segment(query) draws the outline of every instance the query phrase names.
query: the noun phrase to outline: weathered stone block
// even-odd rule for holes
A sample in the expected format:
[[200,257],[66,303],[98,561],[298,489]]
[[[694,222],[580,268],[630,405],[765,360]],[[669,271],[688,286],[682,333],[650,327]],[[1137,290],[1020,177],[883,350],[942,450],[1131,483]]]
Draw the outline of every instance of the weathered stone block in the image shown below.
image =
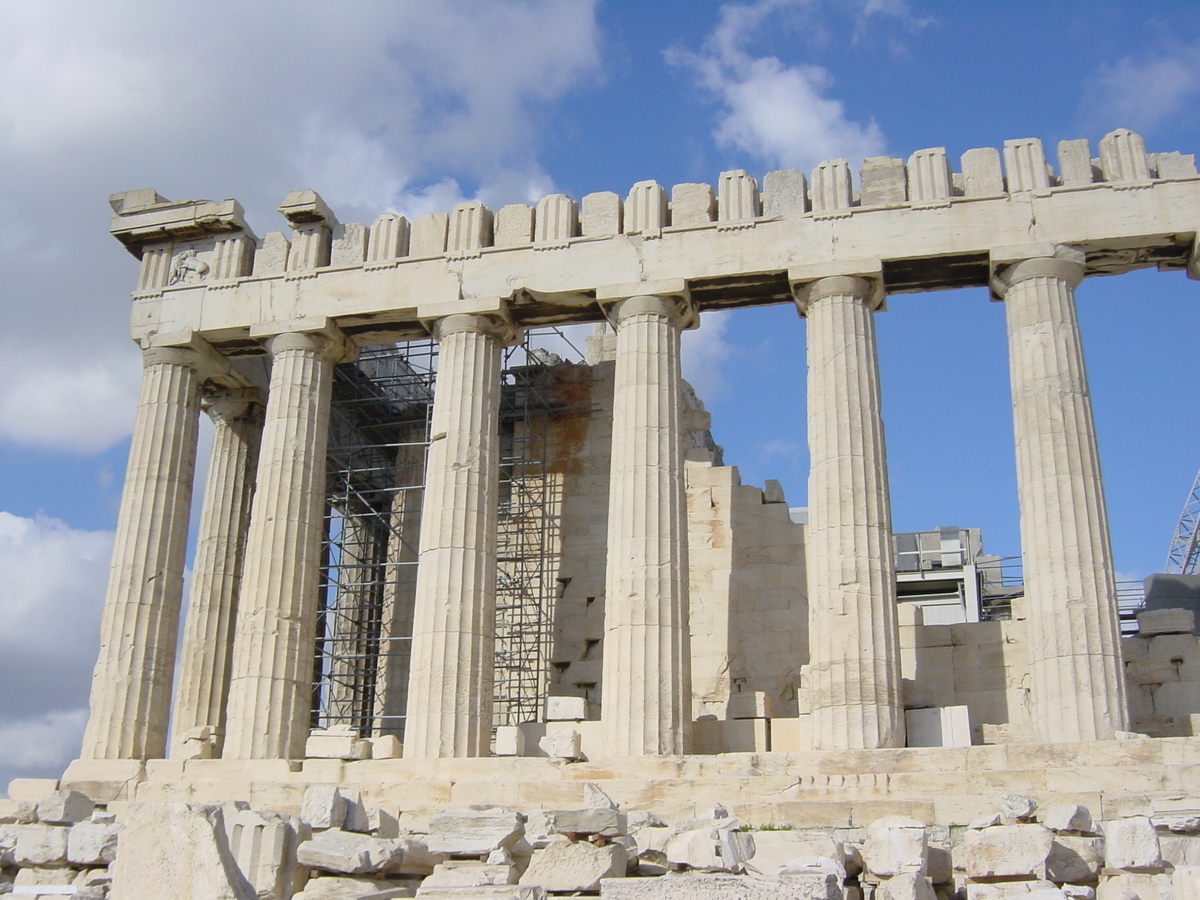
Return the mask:
[[92,800],[82,793],[72,790],[58,790],[40,799],[37,805],[37,817],[40,822],[47,824],[69,825],[87,819],[93,812],[95,805]]
[[87,821],[82,821],[71,827],[68,835],[67,858],[72,865],[82,866],[107,865],[115,859],[120,825],[104,824]]
[[600,895],[603,900],[842,900],[842,890],[834,875],[809,875],[769,877],[748,875],[710,874],[644,878],[606,879],[601,882]]
[[551,758],[571,760],[582,758],[581,737],[580,732],[572,730],[559,730],[547,734],[539,740],[539,748]]
[[877,877],[888,878],[907,872],[921,874],[926,872],[927,833],[923,824],[907,817],[893,816],[871,822],[867,830],[867,838],[863,846],[863,859],[868,871]]
[[763,215],[771,217],[778,216],[782,217],[803,215],[809,209],[807,186],[807,180],[804,173],[796,168],[767,172],[763,179],[762,195]]
[[372,745],[370,741],[362,738],[356,733],[337,731],[314,730],[306,741],[305,750],[306,757],[316,758],[352,760],[370,759],[372,754]]
[[627,821],[625,816],[614,809],[606,808],[593,808],[577,810],[553,810],[544,812],[547,832],[566,835],[587,835],[596,834],[611,837],[627,833]]
[[1104,838],[1059,834],[1055,838],[1047,863],[1047,879],[1056,882],[1080,883],[1093,881],[1099,874],[1104,862]]
[[760,198],[757,180],[744,169],[737,169],[722,172],[719,177],[718,202],[718,219],[722,222],[739,222],[751,220],[760,215]]
[[587,719],[587,701],[586,697],[570,696],[548,696],[545,701],[545,718],[547,722],[558,721],[581,721]]
[[727,711],[728,719],[766,719],[772,717],[773,710],[770,696],[766,692],[760,691],[735,692],[729,696]]
[[363,897],[389,890],[404,887],[401,883],[392,881],[331,876],[324,876],[310,879],[301,894],[294,895],[293,900],[359,900]]
[[1011,877],[1046,878],[1046,863],[1052,849],[1054,838],[1053,833],[1042,825],[1024,824],[999,826],[977,830],[968,830],[961,845],[955,851],[955,862],[972,878],[981,879]]
[[10,826],[18,832],[14,854],[16,864],[20,866],[52,866],[65,865],[67,861],[67,848],[69,829],[64,827],[42,824]]
[[665,853],[670,864],[706,871],[739,873],[744,871],[745,865],[755,854],[754,838],[749,834],[738,831],[738,820],[728,819],[715,822],[705,827],[696,828],[675,834],[666,842]]
[[623,224],[623,206],[621,197],[614,192],[596,192],[584,196],[581,205],[581,231],[583,235],[599,237],[613,235],[621,233]]
[[546,848],[534,852],[529,867],[519,880],[521,885],[539,885],[547,891],[594,891],[599,889],[601,878],[623,878],[626,872],[627,854],[623,846],[613,843],[600,846],[586,841],[552,841]]
[[1128,900],[1132,897],[1138,900],[1172,900],[1173,894],[1172,875],[1162,874],[1122,872],[1104,877],[1100,880],[1096,893],[1096,900]]
[[422,883],[422,888],[495,885],[505,885],[517,883],[518,874],[514,865],[495,865],[472,860],[451,860],[438,865]]
[[1161,634],[1195,634],[1195,614],[1191,609],[1158,609],[1141,611],[1137,615],[1139,633],[1143,638]]
[[324,784],[314,784],[306,788],[303,798],[300,818],[315,829],[341,828],[346,819],[347,807],[346,799],[336,785]]
[[714,220],[717,209],[717,203],[712,187],[703,183],[685,183],[672,186],[671,221],[674,227],[704,225],[710,224]]
[[440,813],[431,819],[426,846],[431,853],[443,853],[449,856],[484,856],[499,848],[511,849],[524,834],[525,817],[513,810],[494,809],[483,811],[449,811]]
[[1004,193],[1004,184],[1001,167],[1000,154],[995,147],[969,149],[963,154],[961,161],[964,186],[964,195],[968,197],[1000,195]]
[[879,900],[936,900],[936,896],[932,886],[927,878],[917,873],[902,873],[884,881],[876,890],[875,897]]
[[394,862],[399,862],[400,850],[395,841],[379,839],[360,834],[335,830],[318,833],[312,840],[300,843],[297,849],[297,859],[300,864],[332,872],[349,875],[379,873],[388,870]]
[[496,756],[523,756],[525,745],[524,734],[518,726],[503,725],[496,728],[494,751]]
[[870,157],[865,159],[860,169],[860,187],[861,203],[863,207],[897,205],[907,202],[906,172],[904,161],[898,158],[888,157]]
[[7,799],[0,799],[0,825],[7,824],[31,824],[36,821],[37,804],[33,801],[27,801]]
[[1154,869],[1162,865],[1158,838],[1151,820],[1143,815],[1104,822],[1102,828],[1105,840],[1105,865],[1111,869]]
[[1056,832],[1092,832],[1094,828],[1092,816],[1087,808],[1079,805],[1068,804],[1052,806],[1046,809],[1042,817],[1042,824]]
[[196,804],[136,802],[130,804],[123,813],[119,852],[110,869],[112,876],[111,900],[145,900],[150,897],[169,897],[173,900],[256,900],[257,892],[241,873],[229,850],[220,807]]
[[241,871],[261,896],[286,897],[294,881],[296,872],[296,849],[300,837],[299,830],[304,825],[299,820],[275,814],[262,814],[248,809],[226,813],[225,826],[231,852]]

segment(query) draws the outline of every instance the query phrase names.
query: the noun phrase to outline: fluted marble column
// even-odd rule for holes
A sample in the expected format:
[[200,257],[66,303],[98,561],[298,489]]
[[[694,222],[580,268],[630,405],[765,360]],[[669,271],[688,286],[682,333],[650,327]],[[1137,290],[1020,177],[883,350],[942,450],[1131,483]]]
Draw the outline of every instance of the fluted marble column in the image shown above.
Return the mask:
[[194,349],[179,347],[151,347],[143,351],[143,379],[119,513],[101,629],[101,646],[92,681],[90,711],[81,754],[84,759],[139,759],[165,756],[195,459],[201,384],[208,360]]
[[883,296],[867,278],[836,276],[819,279],[797,291],[797,307],[807,319],[808,366],[809,524],[805,535],[810,617],[810,674],[811,718],[814,749],[882,748],[905,745],[890,505],[873,314]]
[[405,758],[488,756],[492,721],[495,624],[496,553],[499,463],[498,442],[501,348],[510,334],[499,320],[483,315],[452,315],[438,321],[433,330],[440,346],[421,523],[408,698],[403,749]]
[[218,752],[223,739],[236,616],[248,522],[262,426],[261,406],[255,389],[240,389],[211,394],[205,398],[204,408],[213,423],[213,441],[191,577],[189,602],[183,635],[172,722],[172,756],[182,753],[180,742],[190,730],[207,725],[213,729]]
[[1074,289],[1084,277],[1083,252],[1060,247],[1055,257],[1032,258],[1006,267],[994,287],[1004,295],[1008,332],[1021,533],[1035,735],[1046,742],[1112,739],[1116,730],[1127,730],[1127,713],[1112,555],[1093,417],[1074,300]]
[[688,568],[686,506],[684,487],[680,333],[689,306],[676,297],[636,296],[619,302],[610,313],[616,328],[616,344],[602,682],[602,717],[607,753],[617,756],[681,754],[687,752],[691,720],[690,654],[688,624]]
[[266,345],[273,363],[251,512],[236,625],[223,758],[302,758],[310,724],[314,649],[326,474],[325,469],[333,367],[346,353],[344,341],[332,325],[321,331],[284,333],[268,338]]

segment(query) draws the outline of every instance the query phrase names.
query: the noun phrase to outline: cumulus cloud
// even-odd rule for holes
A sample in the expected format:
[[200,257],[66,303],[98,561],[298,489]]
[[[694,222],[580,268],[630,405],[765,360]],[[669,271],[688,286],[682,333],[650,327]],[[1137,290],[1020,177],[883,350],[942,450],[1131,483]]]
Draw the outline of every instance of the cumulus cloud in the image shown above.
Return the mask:
[[[824,159],[845,157],[854,162],[883,152],[884,136],[874,121],[861,122],[851,119],[842,103],[828,95],[834,81],[827,70],[817,65],[790,65],[773,56],[755,56],[747,49],[753,38],[766,27],[768,20],[811,12],[821,5],[813,0],[760,0],[749,4],[731,4],[722,7],[720,22],[698,53],[675,49],[667,51],[667,61],[692,71],[701,87],[722,105],[713,135],[719,146],[744,153],[771,166],[811,168]],[[871,1],[853,5],[861,27],[870,16],[907,14],[907,4]]]
[[1179,45],[1137,56],[1127,56],[1099,68],[1086,88],[1082,109],[1084,119],[1110,125],[1114,122],[1135,129],[1150,129],[1184,110],[1187,115],[1200,92],[1200,44]]
[[[127,338],[124,308],[137,266],[106,234],[108,193],[150,184],[172,199],[237,196],[259,234],[283,225],[273,208],[290,189],[316,188],[345,221],[366,221],[385,208],[416,215],[478,196],[498,205],[554,190],[536,158],[545,111],[599,66],[599,35],[592,0],[498,0],[484,4],[461,0],[365,0],[335,8],[316,0],[211,1],[201,10],[180,0],[136,0],[102,6],[82,0],[12,0],[0,5],[0,279],[6,326],[0,337],[0,371],[19,375],[0,379],[0,439],[88,453],[129,433],[130,373],[138,354]],[[74,432],[65,424],[82,408],[85,414]]]

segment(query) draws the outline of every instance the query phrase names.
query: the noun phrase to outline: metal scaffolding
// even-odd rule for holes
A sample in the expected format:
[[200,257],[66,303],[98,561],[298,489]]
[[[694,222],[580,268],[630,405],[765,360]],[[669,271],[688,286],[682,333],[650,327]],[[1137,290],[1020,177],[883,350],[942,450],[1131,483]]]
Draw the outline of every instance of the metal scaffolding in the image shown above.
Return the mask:
[[[426,340],[363,349],[357,362],[336,366],[331,411],[323,562],[313,684],[313,727],[350,726],[362,736],[402,735],[411,642],[420,514],[437,360],[437,343]],[[561,484],[548,467],[549,423],[561,411],[552,400],[557,355],[538,348],[548,334],[531,332],[524,344],[506,350],[500,416],[500,497],[498,513],[497,622],[495,661],[495,723],[508,724],[539,720],[546,690],[551,624],[555,600]]]

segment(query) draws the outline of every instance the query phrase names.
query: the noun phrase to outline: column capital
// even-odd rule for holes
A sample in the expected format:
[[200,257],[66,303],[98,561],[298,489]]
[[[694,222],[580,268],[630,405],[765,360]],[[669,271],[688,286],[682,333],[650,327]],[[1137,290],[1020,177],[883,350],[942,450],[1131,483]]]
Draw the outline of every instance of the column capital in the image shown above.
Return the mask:
[[1010,287],[1019,282],[1032,277],[1056,277],[1068,282],[1072,288],[1078,286],[1085,274],[1086,253],[1083,249],[1069,245],[1042,242],[993,248],[990,252],[991,277],[990,282],[991,296],[994,301],[1002,301]]
[[839,294],[852,294],[864,299],[872,311],[882,311],[886,309],[886,290],[880,260],[860,260],[814,266],[789,267],[788,277],[797,311],[802,317],[807,316],[809,306],[817,300]]
[[262,402],[260,393],[257,388],[237,388],[206,392],[202,398],[202,409],[213,420],[227,423],[256,414],[255,407],[260,407]]
[[288,320],[260,323],[251,327],[250,337],[263,343],[269,354],[274,355],[284,349],[297,349],[316,350],[324,360],[336,363],[356,359],[358,349],[341,330],[331,318],[322,316],[308,316]]
[[596,299],[608,320],[615,326],[623,317],[638,313],[658,313],[672,316],[682,330],[695,329],[699,324],[699,312],[691,298],[686,281],[673,279],[605,286],[596,289]]
[[495,313],[455,313],[435,319],[427,323],[427,327],[434,338],[439,341],[447,335],[466,332],[482,334],[496,338],[501,346],[509,346],[521,342],[524,330],[517,326],[505,312]]
[[231,367],[229,361],[214,347],[192,330],[184,330],[170,333],[156,333],[142,339],[140,343],[143,353],[143,366],[162,363],[185,366],[196,371],[202,380],[209,381],[223,387],[240,388],[248,384],[245,378]]

